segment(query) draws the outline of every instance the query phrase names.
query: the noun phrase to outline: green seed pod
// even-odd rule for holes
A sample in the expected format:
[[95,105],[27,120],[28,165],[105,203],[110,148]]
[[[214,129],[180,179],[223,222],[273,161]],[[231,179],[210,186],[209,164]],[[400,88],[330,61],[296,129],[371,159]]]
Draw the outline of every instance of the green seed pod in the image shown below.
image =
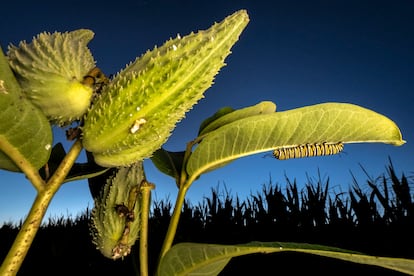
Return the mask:
[[99,165],[107,167],[125,166],[151,156],[153,152],[161,147],[166,141],[174,127],[203,95],[213,82],[214,77],[225,64],[224,59],[230,54],[230,50],[249,21],[246,11],[242,9],[206,30],[169,40],[162,46],[146,53],[129,65],[116,76],[111,83],[104,87],[101,95],[94,103],[85,120],[83,130],[83,144],[85,149],[93,153],[95,160]]
[[129,167],[123,167],[119,168],[114,176],[108,179],[99,197],[95,198],[95,205],[92,212],[91,231],[93,238],[93,242],[104,256],[115,260],[127,256],[139,236],[141,224],[141,202],[140,185],[145,179],[143,169],[142,162],[138,162]]
[[20,42],[18,47],[10,45],[8,55],[9,63],[16,75],[26,97],[39,107],[52,122],[60,125],[69,123],[74,120],[81,118],[88,108],[90,104],[93,92],[93,88],[82,83],[84,77],[91,69],[95,67],[95,62],[91,53],[87,45],[94,35],[92,31],[84,29],[63,33],[42,33],[33,39],[31,43]]

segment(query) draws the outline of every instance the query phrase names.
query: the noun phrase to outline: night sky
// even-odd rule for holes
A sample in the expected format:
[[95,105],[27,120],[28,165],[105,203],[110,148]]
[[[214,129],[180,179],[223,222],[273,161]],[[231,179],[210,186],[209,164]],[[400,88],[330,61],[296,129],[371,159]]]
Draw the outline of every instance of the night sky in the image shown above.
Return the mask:
[[[284,187],[285,176],[301,185],[305,184],[307,177],[316,181],[319,171],[323,180],[329,179],[331,194],[346,192],[352,185],[352,175],[356,176],[363,189],[370,190],[365,183],[367,178],[361,166],[374,178],[383,175],[390,157],[399,176],[403,173],[412,178],[414,166],[414,136],[412,118],[414,111],[414,6],[413,1],[240,1],[149,1],[116,1],[109,5],[104,2],[82,1],[38,1],[23,4],[11,1],[2,4],[0,20],[0,44],[4,52],[10,43],[17,45],[21,40],[31,41],[39,32],[70,31],[81,28],[88,28],[95,32],[95,37],[89,45],[99,68],[107,75],[114,74],[154,45],[161,45],[169,38],[207,28],[239,9],[246,9],[251,20],[226,61],[227,65],[215,79],[215,83],[205,94],[205,98],[198,103],[177,126],[164,148],[171,151],[184,150],[186,143],[196,137],[200,123],[222,106],[245,107],[266,100],[276,102],[279,111],[324,102],[347,102],[363,106],[385,115],[397,123],[407,143],[400,147],[382,144],[356,144],[346,145],[343,153],[333,156],[279,161],[263,153],[240,159],[227,166],[202,176],[189,190],[188,198],[195,204],[210,194],[211,189],[218,186],[243,199],[260,190],[271,181]],[[27,213],[35,196],[35,190],[22,174],[0,171],[0,223],[21,220]],[[53,200],[47,216],[74,216],[94,205],[85,180],[65,184]],[[148,180],[156,185],[153,195],[154,200],[175,199],[176,189],[174,181],[156,170],[149,159],[144,163]],[[55,128],[55,143],[63,140],[64,130]]]

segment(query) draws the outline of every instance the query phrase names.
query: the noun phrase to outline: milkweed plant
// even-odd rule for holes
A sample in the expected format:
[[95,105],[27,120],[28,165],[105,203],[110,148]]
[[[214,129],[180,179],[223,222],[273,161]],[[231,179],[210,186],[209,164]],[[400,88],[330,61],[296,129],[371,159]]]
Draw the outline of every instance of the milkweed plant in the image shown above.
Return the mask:
[[[30,247],[51,200],[63,183],[81,179],[88,179],[94,202],[90,225],[92,241],[103,255],[114,260],[121,259],[129,254],[133,245],[138,247],[139,275],[149,275],[147,246],[150,196],[156,185],[146,178],[142,160],[150,158],[159,171],[175,179],[178,191],[174,209],[155,270],[155,275],[181,275],[196,274],[217,275],[233,257],[249,254],[294,251],[384,267],[414,275],[414,260],[365,255],[361,253],[327,246],[280,242],[251,243],[235,245],[188,243],[174,244],[174,238],[187,191],[202,174],[221,167],[238,158],[263,152],[273,151],[274,156],[281,160],[292,158],[337,154],[348,143],[376,142],[398,146],[405,143],[397,125],[387,117],[365,108],[347,103],[324,103],[278,112],[273,102],[265,101],[239,109],[224,107],[201,122],[197,136],[178,152],[172,152],[162,148],[176,125],[203,96],[212,83],[249,21],[247,11],[239,10],[208,29],[169,39],[161,46],[147,51],[112,77],[107,77],[97,66],[88,45],[95,35],[91,30],[81,29],[68,32],[40,33],[31,41],[9,46],[6,53],[0,52],[0,167],[5,170],[23,173],[38,192],[34,202],[0,269],[0,275],[16,275]],[[52,127],[65,129],[70,149],[67,153],[60,142],[53,139]],[[77,163],[79,155],[84,149],[88,157],[85,163]]]

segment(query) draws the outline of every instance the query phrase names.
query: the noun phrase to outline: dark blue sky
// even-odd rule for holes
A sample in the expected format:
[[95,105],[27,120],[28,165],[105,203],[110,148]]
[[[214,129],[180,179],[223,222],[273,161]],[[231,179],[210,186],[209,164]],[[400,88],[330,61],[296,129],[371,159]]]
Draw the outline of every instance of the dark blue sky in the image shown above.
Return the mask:
[[[208,28],[211,24],[242,8],[248,11],[251,20],[217,78],[214,86],[207,91],[204,98],[178,126],[165,146],[169,151],[183,150],[187,142],[196,136],[200,122],[223,106],[238,108],[255,104],[264,100],[274,101],[281,110],[330,101],[353,103],[372,109],[389,117],[398,124],[407,143],[401,147],[379,144],[354,144],[345,146],[344,153],[335,156],[279,161],[261,154],[240,159],[225,167],[202,176],[190,189],[188,197],[194,204],[210,194],[210,188],[225,184],[230,192],[243,198],[261,189],[271,179],[283,186],[285,173],[290,179],[297,178],[299,185],[305,184],[306,174],[315,179],[319,168],[322,178],[330,178],[330,191],[334,194],[347,190],[352,184],[351,171],[364,187],[367,178],[361,170],[361,164],[373,178],[383,174],[390,156],[398,172],[412,176],[414,165],[414,136],[412,119],[414,99],[414,1],[242,1],[117,1],[109,5],[104,2],[82,1],[39,1],[23,4],[15,2],[3,3],[0,21],[0,44],[5,52],[9,43],[17,44],[21,40],[29,41],[40,32],[69,31],[80,28],[89,28],[95,32],[95,37],[89,45],[99,67],[108,75],[118,71],[139,55],[179,33],[183,36],[192,31]],[[20,219],[28,212],[35,195],[35,190],[22,175],[0,171],[0,222]],[[85,181],[65,184],[53,200],[48,215],[77,215],[80,211],[93,204]],[[156,171],[150,161],[145,161],[147,178],[157,185],[153,198],[160,200],[168,197],[174,202],[176,189],[173,180]],[[64,131],[56,130],[55,140],[61,139]]]

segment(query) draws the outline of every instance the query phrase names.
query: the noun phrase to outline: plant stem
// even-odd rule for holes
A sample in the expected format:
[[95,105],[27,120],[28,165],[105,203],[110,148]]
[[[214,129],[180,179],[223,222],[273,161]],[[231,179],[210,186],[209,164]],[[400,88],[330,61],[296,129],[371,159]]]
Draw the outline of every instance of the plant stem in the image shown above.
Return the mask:
[[178,192],[176,201],[174,209],[166,235],[164,241],[161,251],[159,259],[159,262],[162,258],[172,246],[178,225],[181,213],[185,198],[186,193],[188,189],[189,185],[182,185],[179,190]]
[[[189,179],[185,169],[182,169],[181,174],[178,180],[177,185],[179,189],[177,196],[173,213],[170,222],[163,244],[160,254],[159,259],[159,263],[162,258],[167,252],[171,247],[175,237],[180,217],[186,194],[189,188],[193,182],[195,178],[194,176]],[[183,168],[185,168],[187,161],[191,154],[192,148],[195,144],[199,142],[199,137],[194,140],[187,143],[185,154],[183,160]]]
[[46,183],[39,174],[37,169],[33,167],[33,166],[26,158],[26,157],[21,154],[21,152],[12,145],[3,139],[0,139],[0,149],[16,164],[29,180],[36,189],[38,193],[43,190]]
[[144,180],[141,184],[142,202],[141,217],[141,221],[142,225],[141,230],[139,244],[140,271],[140,276],[148,276],[148,223],[150,207],[151,195],[151,190],[155,188],[154,184],[149,183]]
[[73,165],[82,149],[82,143],[78,140],[73,145],[71,149],[65,157],[59,167],[43,189],[39,191],[27,217],[24,222],[12,246],[3,262],[2,266],[0,268],[0,275],[7,276],[16,275],[31,245],[38,230],[49,205],[55,193],[57,192],[66,176]]

